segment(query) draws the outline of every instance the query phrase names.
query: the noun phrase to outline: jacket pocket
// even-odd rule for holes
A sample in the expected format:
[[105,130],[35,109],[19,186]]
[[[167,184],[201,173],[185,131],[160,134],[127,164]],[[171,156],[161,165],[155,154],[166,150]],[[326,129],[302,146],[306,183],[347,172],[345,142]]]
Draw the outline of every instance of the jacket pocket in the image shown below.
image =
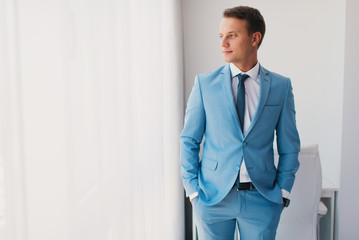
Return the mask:
[[265,163],[267,170],[277,171],[277,169],[274,164],[274,161],[270,161],[272,160],[268,161],[268,159]]
[[218,163],[217,161],[209,158],[203,158],[201,161],[202,168],[203,167],[214,171],[215,170],[216,170]]

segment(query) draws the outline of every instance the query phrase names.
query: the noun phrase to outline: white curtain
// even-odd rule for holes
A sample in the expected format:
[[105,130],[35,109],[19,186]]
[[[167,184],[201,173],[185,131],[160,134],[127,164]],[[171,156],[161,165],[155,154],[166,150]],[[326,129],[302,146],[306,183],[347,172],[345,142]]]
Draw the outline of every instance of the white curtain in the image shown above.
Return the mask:
[[[10,239],[94,240],[135,239],[184,239],[184,222],[183,189],[179,174],[179,153],[178,138],[182,126],[183,102],[183,80],[180,0],[30,0],[19,0],[15,3],[9,0],[4,0],[4,5],[13,12],[5,25],[14,27],[15,44],[8,44],[15,53],[16,63],[14,69],[19,73],[2,79],[2,87],[16,78],[19,103],[9,104],[18,109],[19,114],[15,116],[19,123],[1,139],[14,135],[19,136],[18,143],[21,154],[17,156],[23,170],[5,168],[12,160],[2,157],[5,175],[5,181],[15,170],[21,178],[17,186],[23,193],[20,204],[23,208],[23,218],[0,226],[0,235],[7,233]],[[15,195],[5,194],[3,206],[9,206]],[[7,31],[0,31],[0,38],[8,40]],[[5,116],[10,110],[3,107],[0,111],[1,117]],[[2,219],[10,219],[11,212],[9,207]],[[10,232],[20,227],[23,234],[17,235]],[[12,186],[4,181],[0,181],[4,190]],[[7,69],[1,66],[3,76]]]

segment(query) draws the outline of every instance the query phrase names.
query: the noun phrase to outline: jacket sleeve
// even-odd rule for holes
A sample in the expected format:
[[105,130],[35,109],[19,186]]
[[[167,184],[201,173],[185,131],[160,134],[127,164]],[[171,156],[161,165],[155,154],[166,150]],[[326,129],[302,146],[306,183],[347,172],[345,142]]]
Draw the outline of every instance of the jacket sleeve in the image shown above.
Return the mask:
[[298,155],[300,151],[300,141],[299,136],[296,125],[296,115],[294,101],[294,97],[292,91],[291,81],[288,78],[288,84],[287,91],[283,105],[280,117],[276,127],[277,141],[278,152],[279,156],[277,178],[277,183],[281,189],[284,189],[290,192],[293,186],[295,178],[295,175],[299,167]]
[[181,171],[181,175],[186,192],[186,196],[188,196],[195,192],[199,191],[198,181],[199,161],[199,155],[200,147],[205,129],[205,125],[206,121],[199,78],[200,77],[196,76],[194,85],[187,103],[187,107],[185,115],[184,127],[180,136],[180,155]]

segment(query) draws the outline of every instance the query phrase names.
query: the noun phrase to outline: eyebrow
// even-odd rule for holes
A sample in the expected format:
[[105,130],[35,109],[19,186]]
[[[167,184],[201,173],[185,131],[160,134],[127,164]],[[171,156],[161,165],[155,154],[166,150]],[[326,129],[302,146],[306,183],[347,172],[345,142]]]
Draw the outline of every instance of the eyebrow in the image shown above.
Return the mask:
[[[237,33],[236,31],[235,31],[231,31],[226,34]],[[225,34],[219,33],[219,35],[223,35]]]

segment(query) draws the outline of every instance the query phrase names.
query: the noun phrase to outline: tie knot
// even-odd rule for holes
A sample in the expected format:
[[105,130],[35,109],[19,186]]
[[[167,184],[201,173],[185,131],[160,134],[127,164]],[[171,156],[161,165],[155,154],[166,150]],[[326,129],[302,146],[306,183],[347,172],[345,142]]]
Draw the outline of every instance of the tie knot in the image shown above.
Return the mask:
[[240,82],[244,82],[249,76],[250,75],[244,74],[238,74],[238,77]]

